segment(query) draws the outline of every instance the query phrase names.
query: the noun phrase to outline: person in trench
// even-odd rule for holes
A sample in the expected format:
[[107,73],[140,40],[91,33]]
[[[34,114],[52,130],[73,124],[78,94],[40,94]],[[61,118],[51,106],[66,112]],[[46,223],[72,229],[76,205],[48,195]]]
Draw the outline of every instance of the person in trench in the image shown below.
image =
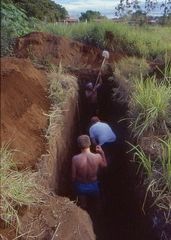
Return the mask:
[[81,208],[88,210],[88,203],[89,201],[92,206],[94,201],[94,207],[98,206],[100,196],[100,192],[98,178],[98,174],[99,168],[103,168],[107,166],[105,155],[102,149],[98,144],[96,147],[96,153],[91,152],[90,147],[91,143],[90,139],[88,135],[80,135],[77,140],[78,146],[80,148],[81,152],[80,154],[73,156],[72,161],[72,179],[74,187],[75,192],[78,197],[78,202]]
[[113,131],[111,127],[106,123],[101,121],[100,120],[97,116],[93,116],[91,119],[91,126],[89,130],[89,134],[93,145],[95,147],[98,145],[100,145],[104,152],[106,157],[107,164],[107,168],[101,170],[99,174],[99,178],[101,187],[101,191],[102,201],[105,206],[106,204],[106,200],[111,198],[110,197],[110,189],[107,188],[111,185],[110,180],[110,175],[113,174],[113,170],[115,169],[116,162],[114,161],[115,159],[115,150],[116,146],[115,145],[116,139],[116,135]]
[[112,129],[107,123],[100,121],[99,117],[95,116],[93,116],[90,121],[91,126],[89,129],[89,134],[92,142],[94,146],[99,145],[101,146],[105,154],[107,161],[108,165],[112,162],[113,158],[113,154],[112,154],[115,147],[116,137],[116,135]]
[[88,112],[87,113],[87,117],[88,119],[94,115],[97,114],[98,110],[98,103],[97,96],[98,90],[99,90],[101,86],[101,82],[100,82],[94,86],[92,82],[88,82],[85,87],[85,96],[87,105],[86,108]]

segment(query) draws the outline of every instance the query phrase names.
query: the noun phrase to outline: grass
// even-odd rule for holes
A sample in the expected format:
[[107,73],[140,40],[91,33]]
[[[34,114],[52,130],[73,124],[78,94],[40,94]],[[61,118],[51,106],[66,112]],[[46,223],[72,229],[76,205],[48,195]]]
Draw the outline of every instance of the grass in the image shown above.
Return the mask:
[[153,203],[152,203],[151,207],[155,205],[159,207],[161,209],[167,212],[167,213],[171,211],[171,138],[170,136],[167,140],[159,139],[160,144],[161,142],[162,150],[162,155],[157,157],[159,158],[154,161],[149,158],[151,157],[147,157],[144,152],[141,148],[140,146],[133,146],[131,143],[132,149],[133,152],[134,150],[134,155],[139,164],[138,171],[139,173],[140,169],[144,173],[145,170],[145,176],[143,173],[143,182],[147,189],[142,207],[144,212],[145,203],[146,205],[147,195],[150,193],[153,199]]
[[115,63],[114,70],[116,75],[124,77],[124,78],[129,81],[133,78],[131,77],[140,77],[141,74],[143,74],[143,76],[147,74],[149,70],[149,66],[146,60],[147,59],[142,58],[138,58],[134,56],[132,57],[127,57],[120,60],[119,62]]
[[167,125],[171,125],[171,82],[158,82],[155,76],[149,77],[145,80],[141,77],[140,81],[137,77],[134,81],[134,91],[132,94],[130,104],[130,115],[132,118],[130,126],[135,137],[139,137],[148,131],[152,132],[159,131],[163,131],[167,136],[168,130]]
[[57,125],[60,126],[59,130],[60,132],[63,126],[63,112],[68,111],[67,104],[70,100],[68,100],[68,99],[76,97],[78,88],[77,81],[75,77],[65,73],[63,68],[61,64],[60,63],[58,67],[52,65],[51,68],[50,72],[48,73],[49,87],[49,96],[52,101],[53,104],[51,109],[48,115],[49,115],[49,125],[46,136],[48,138],[53,136],[56,132],[54,134],[54,128],[55,130]]
[[[137,55],[143,57],[150,58],[154,58],[159,55],[164,55],[166,51],[171,52],[171,27],[151,26],[140,27],[138,26],[131,26],[127,24],[118,23],[114,23],[110,21],[104,21],[99,24],[94,22],[86,23],[81,23],[70,25],[60,24],[48,24],[39,26],[39,29],[44,32],[47,32],[81,41],[88,43],[94,44],[102,48],[107,48],[113,51],[120,51],[132,55]],[[109,41],[106,35],[106,31],[111,32],[114,38]],[[162,40],[165,39],[165,41]]]
[[166,186],[170,193],[171,195],[171,135],[167,141],[161,140],[160,140],[162,144],[162,148],[163,152],[162,157],[160,159],[162,167],[163,176],[165,177],[163,177],[164,183],[162,184],[166,185]]
[[18,171],[16,166],[13,160],[13,156],[15,152],[16,151],[9,150],[9,146],[4,144],[0,150],[1,162],[0,174],[1,180],[1,217],[7,225],[8,224],[19,226],[20,224],[18,212],[18,209],[23,206],[29,206],[36,203],[41,202],[41,199],[38,193],[38,189],[40,189],[40,187],[36,184],[35,179],[35,174],[28,170]]
[[150,158],[151,157],[147,157],[143,150],[138,146],[133,146],[135,145],[129,144],[132,146],[132,150],[130,150],[136,152],[134,153],[134,157],[138,160],[139,166],[137,173],[139,172],[142,167],[144,171],[147,178],[151,179],[153,174],[153,163]]
[[[116,101],[120,103],[126,104],[129,102],[131,93],[132,93],[133,83],[132,78],[136,76],[138,79],[141,75],[145,76],[148,72],[149,68],[149,66],[147,62],[144,58],[130,57],[125,57],[118,62],[113,64],[112,68],[114,72],[114,76],[115,76],[113,80],[117,85],[119,87],[113,88],[113,93],[112,95],[113,101]],[[112,77],[111,80],[112,82]]]

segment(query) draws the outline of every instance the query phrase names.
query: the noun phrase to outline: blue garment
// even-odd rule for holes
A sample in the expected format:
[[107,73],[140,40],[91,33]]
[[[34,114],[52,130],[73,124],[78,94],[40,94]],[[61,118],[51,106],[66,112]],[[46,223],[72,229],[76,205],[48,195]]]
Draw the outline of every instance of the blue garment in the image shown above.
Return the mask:
[[114,132],[113,132],[111,128],[107,123],[101,122],[97,122],[91,126],[89,130],[90,137],[91,139],[95,139],[97,143],[97,144],[102,145],[105,143],[115,142],[116,140],[116,136]]
[[100,193],[99,186],[99,185],[98,181],[93,182],[89,183],[81,183],[77,181],[74,184],[75,190],[78,195],[95,195]]

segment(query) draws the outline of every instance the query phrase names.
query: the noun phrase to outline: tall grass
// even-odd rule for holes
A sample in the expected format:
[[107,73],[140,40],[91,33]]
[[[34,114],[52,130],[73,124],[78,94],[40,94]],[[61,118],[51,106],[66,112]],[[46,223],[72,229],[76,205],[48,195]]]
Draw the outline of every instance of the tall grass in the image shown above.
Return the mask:
[[18,213],[19,206],[20,207],[25,206],[29,206],[36,203],[41,202],[41,199],[39,194],[38,193],[38,189],[40,189],[36,183],[35,181],[36,177],[35,174],[28,170],[18,171],[13,161],[13,157],[14,151],[9,150],[8,146],[4,144],[0,150],[1,165],[0,169],[1,187],[1,201],[0,205],[1,211],[1,219],[3,219],[6,224],[16,225],[18,227],[20,224]]
[[[105,22],[97,23],[93,22],[89,23],[81,23],[70,25],[60,24],[48,24],[40,26],[41,31],[47,32],[85,42],[96,43],[100,47],[115,51],[115,50],[119,50],[128,54],[134,55],[135,54],[142,57],[155,57],[159,55],[164,55],[166,51],[171,51],[171,28],[167,27],[155,26],[147,26],[143,27],[135,26],[131,26],[127,24],[118,23],[114,23],[111,21],[103,21]],[[110,31],[113,35],[113,39],[110,43],[106,37],[106,31]]]
[[134,155],[139,164],[139,166],[138,171],[141,167],[141,171],[147,173],[144,175],[143,173],[143,181],[145,185],[147,188],[147,192],[146,192],[143,204],[143,210],[146,203],[147,196],[150,192],[153,199],[153,202],[151,206],[157,205],[160,209],[166,210],[168,213],[171,209],[171,137],[170,137],[166,140],[159,139],[162,149],[162,154],[155,161],[150,159],[150,157],[147,157],[143,150],[138,146],[134,146],[131,144]]
[[134,91],[132,94],[130,105],[130,116],[132,117],[131,126],[134,136],[138,137],[148,131],[154,132],[155,131],[161,131],[167,134],[167,125],[171,124],[171,82],[158,82],[155,76],[149,77],[144,80],[141,76],[140,80],[136,78],[134,82]]
[[142,147],[131,145],[133,144],[129,144],[132,146],[132,150],[130,151],[134,151],[134,158],[138,160],[139,166],[137,173],[138,172],[139,172],[141,168],[143,168],[143,172],[144,171],[147,178],[152,179],[153,171],[153,164],[155,164],[151,161],[150,157],[146,156],[146,155],[142,149],[140,148]]
[[171,195],[171,135],[167,141],[161,140],[160,140],[162,144],[162,157],[160,159],[162,167],[163,177],[164,183],[162,184],[166,185],[167,188]]

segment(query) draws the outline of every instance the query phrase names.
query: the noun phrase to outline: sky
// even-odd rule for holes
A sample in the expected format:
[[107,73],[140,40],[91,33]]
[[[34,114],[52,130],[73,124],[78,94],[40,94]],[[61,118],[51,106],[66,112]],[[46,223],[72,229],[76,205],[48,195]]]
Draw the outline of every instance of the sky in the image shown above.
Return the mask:
[[119,1],[111,0],[56,0],[54,1],[63,6],[64,6],[71,16],[78,17],[79,17],[81,12],[85,12],[88,10],[98,11],[103,15],[108,16],[106,17],[112,18],[114,14],[114,8],[117,3],[119,3]]
[[[114,14],[116,5],[121,1],[117,0],[54,0],[56,3],[61,5],[66,8],[70,16],[78,18],[79,17],[81,12],[85,12],[88,10],[98,11],[103,15],[108,16],[106,17],[111,18],[115,17]],[[157,16],[159,12],[159,9],[155,11]],[[142,2],[142,5],[145,0],[140,2]]]

